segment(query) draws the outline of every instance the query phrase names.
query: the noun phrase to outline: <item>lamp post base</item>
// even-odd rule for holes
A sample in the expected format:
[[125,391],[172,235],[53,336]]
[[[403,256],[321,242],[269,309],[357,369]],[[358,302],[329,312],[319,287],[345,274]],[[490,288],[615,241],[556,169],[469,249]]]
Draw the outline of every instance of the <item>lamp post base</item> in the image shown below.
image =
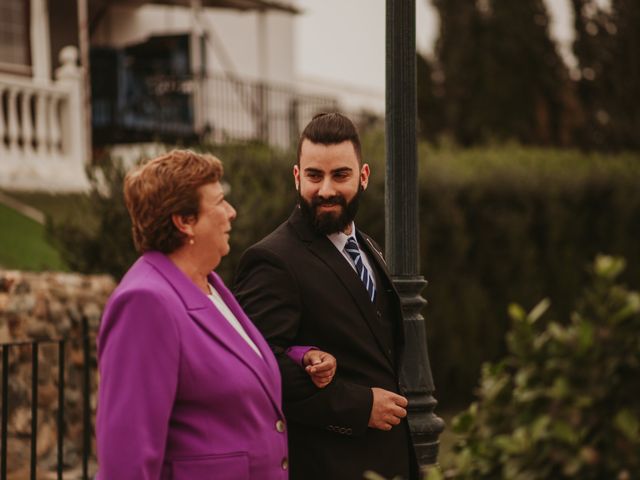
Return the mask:
[[408,415],[408,422],[418,462],[421,469],[436,464],[439,450],[439,436],[445,427],[444,421],[434,413],[437,402],[433,395],[435,388],[431,372],[427,348],[427,340],[425,320],[420,312],[427,302],[420,294],[427,283],[422,276],[394,277],[393,281],[399,293],[401,299],[405,332],[405,352],[403,364],[400,376],[400,387],[409,400]]

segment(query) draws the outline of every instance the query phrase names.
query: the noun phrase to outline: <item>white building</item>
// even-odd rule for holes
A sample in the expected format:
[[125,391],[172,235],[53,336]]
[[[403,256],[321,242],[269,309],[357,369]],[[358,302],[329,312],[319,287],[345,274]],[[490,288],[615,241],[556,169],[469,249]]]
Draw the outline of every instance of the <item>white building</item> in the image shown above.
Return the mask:
[[299,12],[294,1],[250,0],[1,0],[0,9],[0,188],[23,189],[80,190],[88,187],[85,171],[95,148],[121,143],[199,139],[215,142],[230,140],[257,140],[286,148],[297,137],[300,129],[316,111],[339,108],[334,97],[320,89],[321,94],[313,95],[314,87],[296,88],[294,61],[294,23]]

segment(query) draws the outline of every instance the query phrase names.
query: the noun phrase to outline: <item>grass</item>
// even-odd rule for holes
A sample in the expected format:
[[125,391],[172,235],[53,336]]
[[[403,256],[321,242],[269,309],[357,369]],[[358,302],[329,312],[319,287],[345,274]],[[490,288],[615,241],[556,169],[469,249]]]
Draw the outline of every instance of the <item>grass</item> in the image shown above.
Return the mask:
[[56,224],[60,222],[69,223],[79,227],[84,227],[90,229],[95,228],[96,221],[91,217],[89,199],[85,194],[58,194],[43,192],[28,192],[6,191],[4,193],[11,197],[44,213],[47,217],[52,219]]
[[12,209],[0,204],[0,266],[10,269],[33,270],[68,270],[56,249],[49,244],[46,239],[44,226],[24,216]]
[[[38,270],[69,270],[57,251],[46,239],[45,227],[0,203],[0,266],[13,269],[37,271]],[[66,223],[83,228],[92,229],[96,227],[96,221],[91,215],[89,196],[82,194],[57,194],[45,192],[23,192],[3,190],[3,193],[24,204],[34,208],[44,213],[46,217],[55,223]]]

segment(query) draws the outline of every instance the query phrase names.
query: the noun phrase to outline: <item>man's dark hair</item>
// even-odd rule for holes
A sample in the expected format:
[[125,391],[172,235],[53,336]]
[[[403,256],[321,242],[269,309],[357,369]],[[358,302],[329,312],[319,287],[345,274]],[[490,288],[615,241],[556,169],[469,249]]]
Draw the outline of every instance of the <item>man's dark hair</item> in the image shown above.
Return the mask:
[[332,145],[341,143],[345,141],[350,141],[354,148],[359,163],[361,163],[361,146],[358,132],[354,124],[348,117],[336,112],[322,113],[316,114],[305,128],[302,133],[299,140],[297,152],[297,162],[299,166],[302,144],[306,138],[314,144]]

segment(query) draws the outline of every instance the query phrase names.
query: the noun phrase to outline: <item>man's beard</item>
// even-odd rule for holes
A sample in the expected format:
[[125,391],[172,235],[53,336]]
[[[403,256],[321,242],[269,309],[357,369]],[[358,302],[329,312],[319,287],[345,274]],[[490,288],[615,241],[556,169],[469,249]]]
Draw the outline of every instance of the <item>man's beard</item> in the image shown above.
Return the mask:
[[[325,197],[316,196],[309,202],[301,196],[300,191],[298,191],[298,196],[300,208],[303,215],[318,233],[325,235],[343,231],[354,220],[358,210],[360,197],[364,190],[360,184],[358,190],[351,201],[347,203],[343,195],[338,194],[330,197]],[[339,213],[331,212],[318,213],[318,207],[322,205],[324,206],[331,205],[339,205],[342,207]]]

